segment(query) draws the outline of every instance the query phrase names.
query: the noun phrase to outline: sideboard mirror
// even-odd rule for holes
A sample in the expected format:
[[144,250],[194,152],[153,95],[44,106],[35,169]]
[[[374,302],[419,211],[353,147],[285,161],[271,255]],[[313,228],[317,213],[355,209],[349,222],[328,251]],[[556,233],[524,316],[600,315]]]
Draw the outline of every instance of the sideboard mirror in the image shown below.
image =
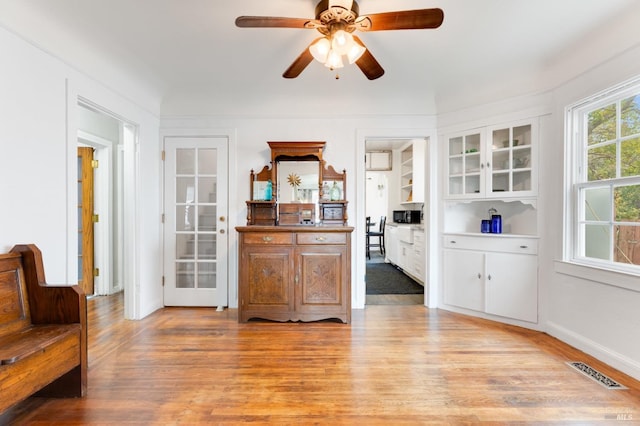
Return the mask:
[[309,203],[316,203],[319,199],[320,188],[319,186],[321,171],[320,162],[316,161],[298,161],[280,160],[276,164],[278,186],[276,199],[280,203],[292,203],[296,202]]
[[326,142],[268,142],[271,149],[271,163],[256,174],[252,169],[250,177],[250,190],[251,198],[247,203],[247,224],[272,226],[281,225],[297,225],[346,224],[346,170],[339,174],[330,166],[326,166],[322,156]]

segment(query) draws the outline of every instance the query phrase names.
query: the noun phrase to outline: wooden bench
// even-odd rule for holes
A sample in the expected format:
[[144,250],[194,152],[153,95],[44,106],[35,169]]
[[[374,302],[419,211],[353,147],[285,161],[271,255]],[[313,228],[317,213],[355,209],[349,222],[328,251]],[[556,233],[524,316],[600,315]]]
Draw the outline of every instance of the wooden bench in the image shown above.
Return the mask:
[[8,254],[0,254],[0,413],[33,394],[46,397],[81,397],[85,395],[87,386],[87,322],[86,297],[79,286],[50,286],[46,284],[41,252],[35,245],[16,245]]

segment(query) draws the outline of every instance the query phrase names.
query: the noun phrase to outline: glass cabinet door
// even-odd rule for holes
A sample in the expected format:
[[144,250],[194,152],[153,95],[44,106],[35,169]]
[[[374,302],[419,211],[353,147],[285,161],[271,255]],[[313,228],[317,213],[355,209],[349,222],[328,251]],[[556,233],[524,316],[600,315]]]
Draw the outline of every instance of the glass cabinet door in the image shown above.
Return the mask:
[[533,177],[532,124],[523,124],[518,126],[490,129],[489,134],[491,139],[490,152],[491,161],[490,166],[491,174],[489,187],[487,191],[494,196],[498,196],[502,193],[512,194],[516,193],[529,192],[533,190]]
[[464,196],[476,194],[480,194],[484,184],[484,161],[482,149],[482,143],[481,132],[452,136],[448,141],[448,196]]
[[502,126],[487,127],[447,137],[447,197],[452,199],[487,198],[500,198],[534,196],[537,188],[536,181],[535,153],[537,133],[537,124],[530,120]]

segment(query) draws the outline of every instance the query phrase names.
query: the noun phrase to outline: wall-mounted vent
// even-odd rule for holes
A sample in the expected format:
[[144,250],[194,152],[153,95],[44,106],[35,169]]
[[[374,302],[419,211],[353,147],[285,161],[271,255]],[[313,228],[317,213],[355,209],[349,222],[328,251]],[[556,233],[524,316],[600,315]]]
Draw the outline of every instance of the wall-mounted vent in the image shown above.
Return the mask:
[[614,380],[603,374],[586,364],[582,362],[567,362],[568,365],[575,369],[596,382],[600,384],[608,389],[627,389],[627,388]]

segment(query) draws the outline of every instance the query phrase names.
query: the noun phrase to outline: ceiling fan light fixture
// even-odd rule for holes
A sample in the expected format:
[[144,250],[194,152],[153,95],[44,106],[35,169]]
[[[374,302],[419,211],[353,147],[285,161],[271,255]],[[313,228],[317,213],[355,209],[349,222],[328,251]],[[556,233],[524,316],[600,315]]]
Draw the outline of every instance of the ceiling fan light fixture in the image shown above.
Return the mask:
[[329,53],[331,49],[331,42],[325,37],[321,38],[309,47],[309,51],[314,59],[324,64],[327,60]]
[[332,70],[344,67],[344,64],[342,60],[342,55],[332,49],[333,50],[330,50],[326,61],[324,65]]
[[332,50],[335,50],[338,54],[343,55],[347,54],[350,50],[354,43],[353,36],[349,32],[342,30],[338,30],[332,35],[332,39],[331,44]]
[[348,60],[349,64],[353,64],[354,63],[365,53],[366,49],[366,48],[354,40],[351,47],[350,48],[346,55],[347,55]]

